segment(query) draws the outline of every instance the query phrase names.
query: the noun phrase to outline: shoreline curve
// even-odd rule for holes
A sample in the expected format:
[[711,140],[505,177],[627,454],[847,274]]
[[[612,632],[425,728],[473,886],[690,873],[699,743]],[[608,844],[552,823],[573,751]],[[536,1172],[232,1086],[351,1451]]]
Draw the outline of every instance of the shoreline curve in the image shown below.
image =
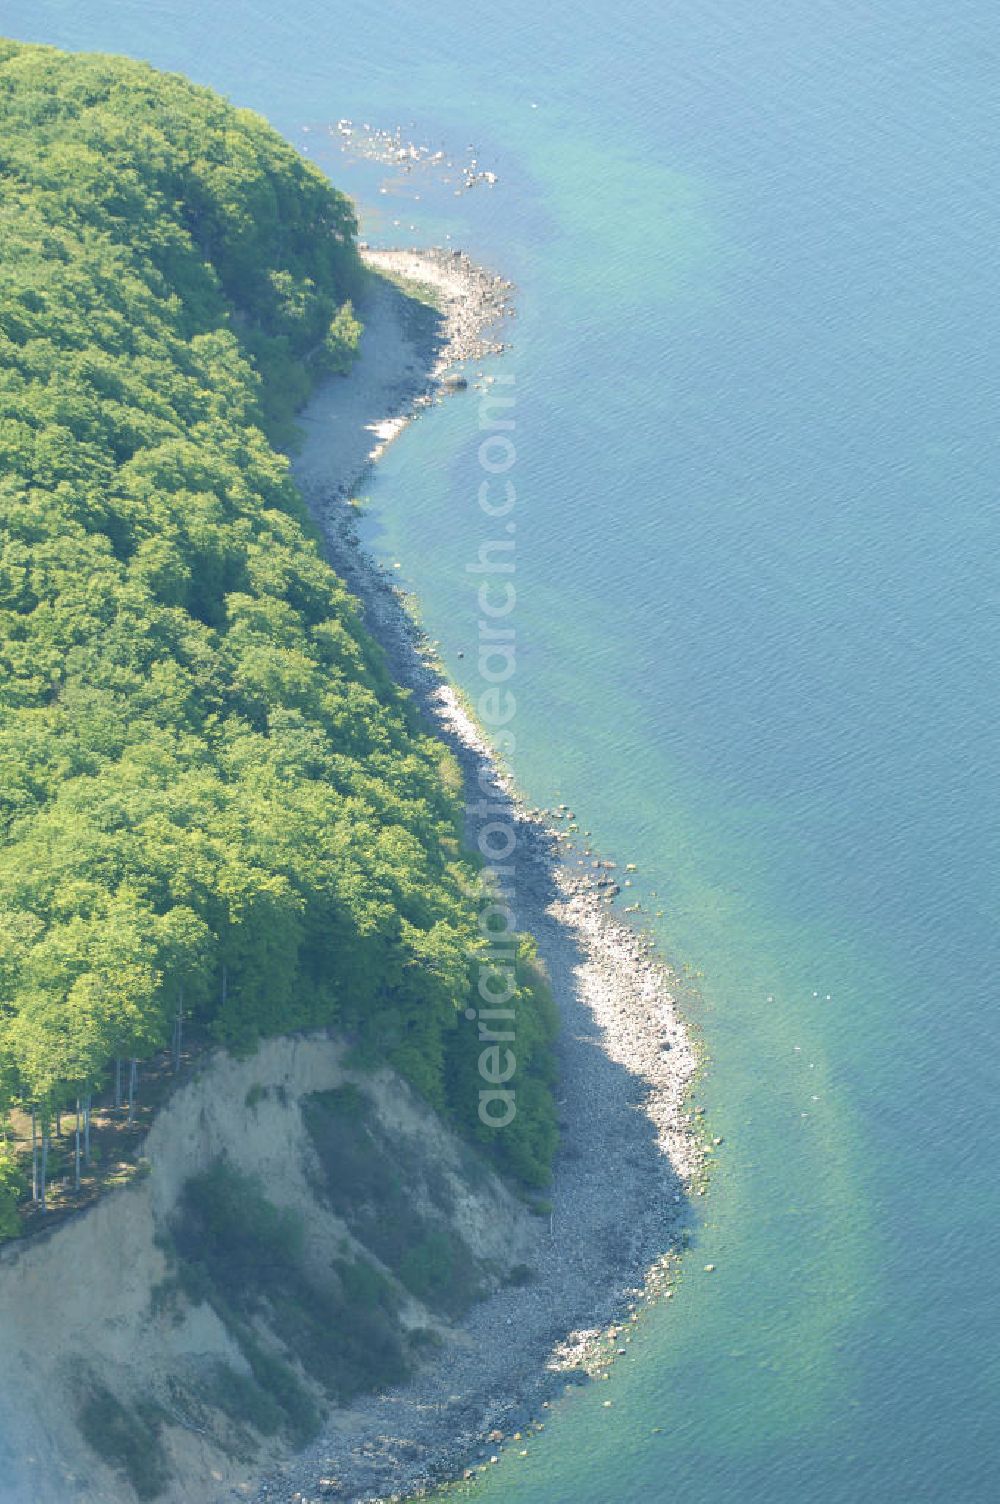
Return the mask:
[[[548,812],[529,807],[445,676],[391,576],[360,543],[352,498],[389,442],[447,390],[441,380],[451,366],[502,352],[496,324],[513,313],[510,284],[453,250],[372,250],[361,252],[373,275],[360,313],[366,323],[357,362],[346,380],[334,378],[317,391],[303,412],[306,437],[292,470],[325,540],[328,558],[358,600],[366,626],[385,651],[391,671],[459,762],[470,803],[487,793],[516,829],[518,927],[535,935],[559,1011],[560,1133],[548,1226],[540,1227],[530,1284],[500,1291],[470,1311],[444,1354],[428,1363],[401,1389],[365,1398],[340,1411],[325,1435],[265,1481],[256,1499],[276,1504],[311,1495],[332,1472],[339,1500],[403,1499],[490,1466],[510,1437],[521,1448],[541,1423],[539,1413],[570,1382],[605,1377],[645,1300],[665,1292],[690,1227],[690,1196],[704,1189],[705,1151],[687,1101],[700,1067],[699,1048],[676,1003],[684,981],[655,955],[652,942],[607,908],[607,889],[592,873],[570,870],[560,849],[566,838]],[[438,316],[414,321],[413,303],[399,284],[433,296]],[[466,840],[476,846],[477,822],[470,816]]]

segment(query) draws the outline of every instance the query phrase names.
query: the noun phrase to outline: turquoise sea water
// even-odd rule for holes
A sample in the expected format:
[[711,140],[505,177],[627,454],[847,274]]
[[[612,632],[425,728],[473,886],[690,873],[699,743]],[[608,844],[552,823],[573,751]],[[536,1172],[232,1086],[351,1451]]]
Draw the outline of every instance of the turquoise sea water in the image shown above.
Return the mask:
[[[561,1403],[528,1458],[505,1461],[478,1491],[490,1504],[583,1504],[664,1499],[690,1504],[992,1500],[1000,1467],[997,905],[1000,297],[997,292],[1000,18],[988,0],[674,0],[481,7],[258,0],[5,0],[1,29],[22,38],[127,52],[185,72],[264,112],[362,198],[370,238],[404,243],[452,238],[520,283],[516,347],[504,366],[517,380],[519,779],[536,801],[570,800],[604,851],[639,864],[638,889],[663,948],[701,973],[698,1019],[714,1063],[701,1095],[725,1144],[681,1290],[645,1324],[613,1381]],[[476,615],[464,567],[486,535],[477,505],[477,406],[471,394],[436,411],[393,447],[371,489],[370,536],[415,591],[452,672],[474,692]],[[323,126],[345,115],[477,154],[501,179],[493,190],[378,195],[382,173],[346,168]]]

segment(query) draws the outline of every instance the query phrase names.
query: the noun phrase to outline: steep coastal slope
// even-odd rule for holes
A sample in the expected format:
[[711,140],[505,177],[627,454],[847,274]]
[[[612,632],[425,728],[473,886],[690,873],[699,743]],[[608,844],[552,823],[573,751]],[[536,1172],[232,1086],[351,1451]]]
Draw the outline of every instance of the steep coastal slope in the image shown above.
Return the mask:
[[4,1358],[0,1390],[0,1498],[7,1504],[159,1498],[174,1500],[221,1498],[309,1438],[329,1409],[374,1385],[402,1379],[445,1339],[470,1302],[510,1279],[538,1241],[538,1222],[394,1072],[350,1070],[342,1043],[313,1036],[268,1041],[252,1058],[209,1057],[159,1115],[144,1147],[149,1173],[40,1240],[15,1243],[0,1251],[0,1321]]

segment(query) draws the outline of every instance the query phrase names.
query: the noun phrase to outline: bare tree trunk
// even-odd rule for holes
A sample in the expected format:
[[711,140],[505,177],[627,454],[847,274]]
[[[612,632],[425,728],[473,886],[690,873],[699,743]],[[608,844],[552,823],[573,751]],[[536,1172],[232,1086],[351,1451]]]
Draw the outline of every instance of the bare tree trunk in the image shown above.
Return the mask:
[[182,1046],[184,994],[183,984],[180,984],[178,994],[178,1004],[175,1022],[174,1039],[174,1053],[173,1068],[175,1073],[179,1072]]
[[90,1137],[91,1121],[92,1093],[88,1093],[84,1106],[84,1162],[89,1168],[91,1160],[91,1141]]
[[122,1105],[122,1062],[121,1057],[116,1057],[115,1068],[114,1107],[119,1110]]
[[34,1105],[31,1110],[32,1152],[32,1202],[37,1205],[39,1198],[39,1176],[38,1153],[37,1122],[36,1110]]
[[130,1126],[134,1122],[134,1116],[135,1103],[138,1087],[138,1061],[133,1057],[130,1061],[129,1090],[129,1104],[127,1121]]
[[75,1190],[79,1192],[81,1183],[81,1105],[80,1098],[76,1097],[75,1149]]
[[226,965],[223,963],[221,978],[221,1007],[223,1011],[226,1007],[228,992],[228,971]]
[[43,1125],[42,1134],[40,1202],[42,1214],[47,1213],[47,1169],[50,1134],[50,1128],[47,1121]]

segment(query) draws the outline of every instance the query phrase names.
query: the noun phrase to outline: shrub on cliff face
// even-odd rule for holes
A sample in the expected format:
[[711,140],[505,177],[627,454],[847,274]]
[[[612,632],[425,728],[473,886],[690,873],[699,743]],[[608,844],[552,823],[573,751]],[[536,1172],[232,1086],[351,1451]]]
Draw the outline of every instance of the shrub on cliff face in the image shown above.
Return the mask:
[[170,1474],[160,1435],[163,1418],[157,1406],[149,1400],[140,1400],[133,1404],[124,1404],[102,1384],[94,1381],[80,1408],[80,1431],[94,1451],[110,1466],[124,1474],[139,1500],[153,1500],[163,1492],[170,1480]]
[[[286,1428],[299,1437],[308,1433],[311,1411],[303,1424],[303,1401],[310,1404],[292,1367],[299,1364],[331,1397],[345,1401],[360,1392],[400,1381],[410,1372],[397,1305],[389,1284],[366,1259],[334,1259],[327,1278],[319,1278],[307,1265],[303,1223],[294,1213],[274,1207],[259,1184],[221,1161],[188,1182],[173,1226],[173,1243],[181,1264],[181,1278],[190,1298],[211,1304],[239,1341],[257,1384],[284,1412]],[[280,1351],[266,1347],[261,1334],[262,1325],[272,1332]]]
[[433,1162],[387,1128],[374,1111],[370,1099],[352,1087],[314,1094],[304,1102],[304,1119],[317,1153],[326,1199],[356,1237],[415,1296],[436,1311],[458,1316],[482,1295],[484,1268],[452,1226],[454,1206],[450,1187]]
[[326,372],[344,374],[348,372],[362,333],[362,325],[355,316],[352,304],[348,301],[335,314],[325,335],[317,358]]

